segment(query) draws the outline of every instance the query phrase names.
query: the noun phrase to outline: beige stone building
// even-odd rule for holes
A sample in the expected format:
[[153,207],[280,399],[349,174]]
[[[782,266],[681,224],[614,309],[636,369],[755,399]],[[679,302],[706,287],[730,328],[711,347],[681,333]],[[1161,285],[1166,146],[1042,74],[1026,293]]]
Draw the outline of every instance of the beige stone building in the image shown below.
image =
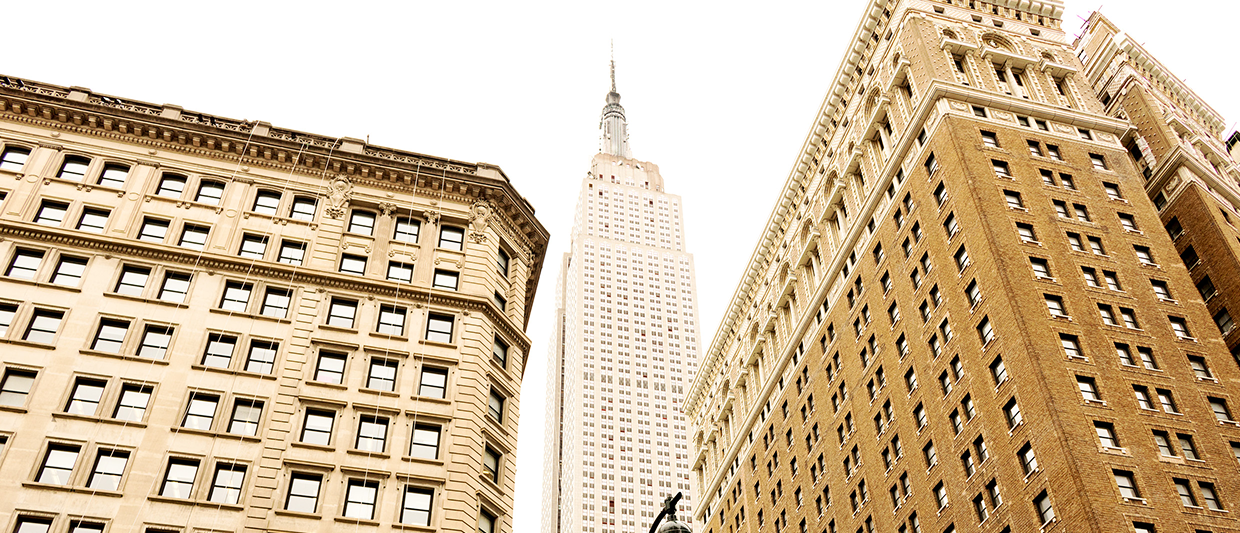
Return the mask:
[[[868,0],[851,42],[748,266],[686,398],[698,500],[694,510],[703,532],[867,533],[1062,532],[1190,533],[1236,531],[1240,490],[1240,373],[1203,298],[1148,193],[1151,184],[1129,152],[1134,124],[1108,113],[1062,27],[1063,4],[1057,0]],[[1231,203],[1213,203],[1219,217],[1240,217]]]
[[1240,203],[1240,167],[1230,152],[1223,118],[1131,36],[1125,34],[1101,13],[1093,13],[1075,44],[1078,56],[1084,63],[1084,76],[1110,115],[1129,120],[1134,128],[1123,141],[1146,180],[1146,191],[1160,212],[1161,219],[1234,356],[1240,358],[1240,330],[1234,326],[1240,312],[1240,247],[1234,214]]
[[0,526],[7,532],[407,531],[510,532],[520,392],[531,341],[524,334],[549,235],[498,167],[450,160],[183,110],[8,77],[0,79],[0,394]]

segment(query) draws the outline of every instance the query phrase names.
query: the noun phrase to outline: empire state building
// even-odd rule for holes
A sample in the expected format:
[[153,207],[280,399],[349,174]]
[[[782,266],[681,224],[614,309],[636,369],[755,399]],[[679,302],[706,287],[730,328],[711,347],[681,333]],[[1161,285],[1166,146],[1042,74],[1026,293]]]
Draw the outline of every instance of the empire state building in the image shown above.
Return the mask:
[[667,496],[683,491],[679,515],[691,517],[695,501],[690,489],[688,431],[681,405],[697,369],[699,329],[693,255],[688,253],[683,228],[684,204],[680,196],[666,192],[657,164],[632,158],[624,111],[616,88],[613,60],[612,83],[600,121],[601,145],[580,185],[569,250],[562,258],[557,285],[556,324],[549,367],[543,509],[543,533],[645,533]]

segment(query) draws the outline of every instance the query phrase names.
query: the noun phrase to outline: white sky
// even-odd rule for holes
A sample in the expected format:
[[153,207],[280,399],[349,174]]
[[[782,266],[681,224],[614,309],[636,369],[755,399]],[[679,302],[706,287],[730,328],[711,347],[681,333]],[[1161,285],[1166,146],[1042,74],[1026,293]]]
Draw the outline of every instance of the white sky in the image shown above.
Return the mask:
[[[529,331],[535,343],[523,386],[515,532],[536,532],[539,523],[545,361],[559,256],[566,250],[576,189],[598,144],[598,118],[608,86],[608,39],[616,40],[617,82],[627,113],[634,156],[659,164],[669,192],[684,196],[688,250],[696,256],[703,347],[708,346],[861,14],[863,0],[737,2],[579,1],[567,2],[182,2],[10,2],[6,9],[4,74],[32,79],[235,118],[264,120],[280,126],[331,136],[370,137],[374,144],[469,161],[500,164],[553,235]],[[1227,119],[1230,133],[1240,116],[1234,41],[1240,3],[1223,0],[1123,0],[1101,7],[1104,14],[1143,44]],[[1074,35],[1083,17],[1099,5],[1069,0],[1065,26]]]

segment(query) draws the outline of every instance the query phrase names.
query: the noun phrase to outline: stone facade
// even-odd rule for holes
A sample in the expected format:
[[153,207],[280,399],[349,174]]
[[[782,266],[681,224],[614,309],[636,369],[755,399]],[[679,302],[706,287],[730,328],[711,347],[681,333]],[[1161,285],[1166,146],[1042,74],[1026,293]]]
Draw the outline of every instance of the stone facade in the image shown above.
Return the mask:
[[520,389],[531,342],[524,333],[548,238],[530,206],[495,166],[453,161],[198,113],[6,77],[0,85],[0,287],[0,524],[8,531],[204,532],[209,531],[511,531]]
[[1061,28],[1061,2],[871,0],[777,206],[687,396],[700,527],[706,532],[820,532],[1233,531],[1231,511],[1240,506],[1240,372],[1147,192],[1145,180],[1126,148],[1130,123],[1108,115],[1082,75],[1083,66]]

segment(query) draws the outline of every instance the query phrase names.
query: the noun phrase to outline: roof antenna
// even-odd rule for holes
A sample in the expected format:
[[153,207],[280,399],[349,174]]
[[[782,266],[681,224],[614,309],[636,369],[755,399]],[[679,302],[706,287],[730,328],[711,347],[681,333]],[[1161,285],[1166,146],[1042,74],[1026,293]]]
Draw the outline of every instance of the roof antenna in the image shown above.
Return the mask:
[[611,87],[611,92],[614,93],[616,92],[615,76],[614,46],[614,38],[611,42],[611,60],[610,65]]

